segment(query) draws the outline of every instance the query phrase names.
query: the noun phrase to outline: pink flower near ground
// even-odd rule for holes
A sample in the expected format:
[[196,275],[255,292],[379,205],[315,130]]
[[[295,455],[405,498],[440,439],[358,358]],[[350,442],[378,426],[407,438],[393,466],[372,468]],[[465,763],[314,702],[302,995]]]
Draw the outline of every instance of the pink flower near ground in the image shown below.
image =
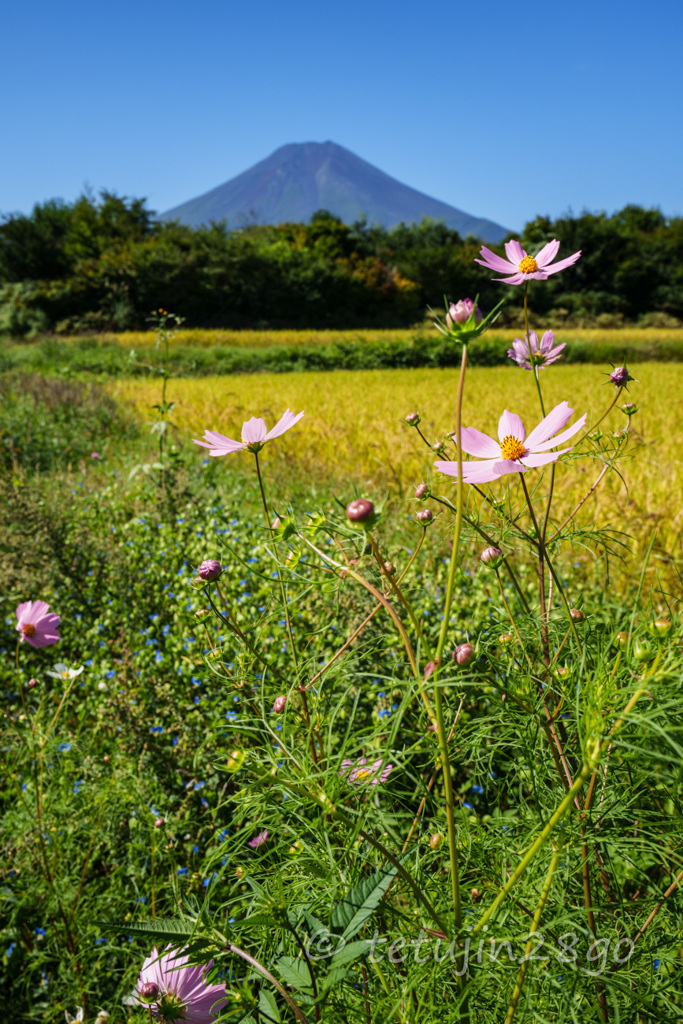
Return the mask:
[[21,603],[16,609],[17,621],[16,629],[20,634],[20,641],[27,641],[32,647],[41,647],[53,645],[60,640],[59,632],[60,618],[58,614],[49,612],[49,605],[43,601],[39,601]]
[[168,948],[160,957],[156,947],[143,964],[138,981],[138,990],[145,984],[155,984],[159,991],[153,1003],[141,999],[142,1005],[149,1005],[155,1016],[163,1020],[180,1020],[195,1024],[213,1024],[217,1015],[227,1002],[225,985],[208,984],[205,977],[214,962],[198,966],[187,966],[188,954]]
[[378,759],[368,766],[367,759],[363,757],[357,760],[343,760],[341,769],[337,774],[343,777],[352,785],[357,786],[368,782],[374,786],[386,781],[393,768],[392,763],[383,768],[383,759]]
[[194,439],[194,442],[209,449],[209,455],[213,457],[222,456],[246,449],[256,453],[261,449],[266,442],[285,433],[301,419],[305,412],[295,414],[287,409],[276,425],[267,432],[265,421],[261,418],[253,417],[244,422],[241,433],[242,441],[236,441],[216,432],[205,430],[203,440]]
[[[506,410],[500,418],[498,429],[498,442],[474,428],[463,428],[461,436],[461,447],[464,452],[483,460],[479,462],[463,462],[463,479],[466,483],[477,484],[490,482],[510,473],[520,473],[556,461],[560,455],[570,451],[573,446],[556,451],[549,450],[569,439],[583,427],[587,417],[586,413],[570,427],[558,434],[569,420],[574,411],[565,400],[555,407],[528,435],[520,417]],[[458,461],[438,461],[433,463],[440,472],[454,477],[458,477]]]
[[557,361],[561,356],[562,350],[566,347],[566,343],[561,343],[556,346],[554,344],[554,332],[549,330],[544,333],[540,342],[535,331],[529,331],[529,339],[531,351],[531,361],[529,355],[529,346],[526,339],[514,338],[513,347],[508,350],[508,356],[512,359],[522,368],[526,370],[531,370],[533,366],[544,368]]
[[247,845],[253,849],[256,849],[266,842],[268,838],[268,830],[262,830],[255,835],[247,844]]
[[488,269],[511,276],[493,279],[517,286],[530,280],[545,280],[550,276],[574,264],[581,257],[581,250],[554,264],[551,263],[559,251],[560,243],[557,239],[546,244],[534,257],[529,256],[518,241],[514,240],[504,244],[508,259],[506,260],[498,256],[486,247],[482,247],[480,254],[485,258],[474,260]]

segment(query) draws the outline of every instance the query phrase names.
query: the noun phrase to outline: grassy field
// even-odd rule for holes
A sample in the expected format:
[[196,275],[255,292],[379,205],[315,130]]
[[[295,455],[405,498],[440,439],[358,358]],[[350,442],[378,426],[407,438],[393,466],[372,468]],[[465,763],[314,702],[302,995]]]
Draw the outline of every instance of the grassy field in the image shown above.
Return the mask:
[[[421,479],[431,479],[433,457],[402,419],[414,409],[423,413],[422,429],[431,442],[453,428],[457,371],[422,369],[238,376],[171,381],[168,394],[176,403],[173,416],[183,438],[201,437],[204,429],[213,429],[238,438],[242,421],[252,415],[263,415],[270,424],[288,407],[307,414],[285,439],[268,448],[264,461],[272,480],[288,465],[314,480],[355,481],[379,495],[384,488],[403,495]],[[683,412],[683,366],[653,363],[640,365],[633,370],[640,383],[631,385],[631,397],[643,404],[631,422],[633,459],[623,467],[628,490],[615,474],[610,474],[581,511],[583,522],[598,517],[636,535],[641,548],[650,541],[655,526],[659,529],[655,558],[663,559],[677,550],[683,519],[679,498],[683,488],[680,457],[676,441]],[[495,435],[498,418],[504,407],[520,413],[530,428],[539,418],[538,402],[530,375],[512,368],[473,368],[468,372],[463,422]],[[613,388],[602,386],[606,378],[596,366],[558,366],[542,377],[547,408],[564,399],[595,422],[613,398]],[[593,483],[601,467],[588,459],[560,469],[556,488],[563,508],[569,509]],[[145,415],[158,397],[158,382],[135,380],[112,384],[112,393],[133,403]],[[610,430],[622,429],[627,419],[617,408],[603,426]],[[443,480],[444,494],[454,491],[453,481]]]

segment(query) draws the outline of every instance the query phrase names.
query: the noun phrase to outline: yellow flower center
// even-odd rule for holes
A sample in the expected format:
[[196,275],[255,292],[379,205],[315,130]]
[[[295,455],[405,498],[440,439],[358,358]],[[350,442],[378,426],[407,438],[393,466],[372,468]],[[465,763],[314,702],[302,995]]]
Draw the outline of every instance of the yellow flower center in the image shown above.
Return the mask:
[[526,449],[523,443],[517,438],[511,435],[507,435],[503,440],[500,445],[501,456],[507,460],[517,460],[526,453]]
[[30,637],[34,636],[36,632],[36,626],[30,623],[28,623],[22,626],[22,631],[25,636]]
[[356,773],[356,779],[365,779],[371,777],[371,771],[368,769],[359,769]]
[[526,274],[528,273],[532,273],[538,270],[538,266],[537,262],[533,257],[525,256],[519,264],[519,271]]

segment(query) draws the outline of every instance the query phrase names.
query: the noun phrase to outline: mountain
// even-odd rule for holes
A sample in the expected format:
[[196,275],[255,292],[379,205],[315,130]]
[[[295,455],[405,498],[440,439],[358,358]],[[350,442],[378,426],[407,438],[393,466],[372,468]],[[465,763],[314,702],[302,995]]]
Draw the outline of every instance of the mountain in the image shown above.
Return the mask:
[[419,222],[424,216],[443,222],[464,236],[470,234],[489,242],[499,242],[511,232],[496,223],[466,213],[403,184],[336,143],[322,142],[283,145],[268,157],[227,182],[162,214],[161,218],[195,226],[225,219],[229,227],[239,227],[248,223],[275,224],[286,222],[307,222],[315,211],[325,208],[349,225],[364,215],[369,223],[390,227],[400,222]]

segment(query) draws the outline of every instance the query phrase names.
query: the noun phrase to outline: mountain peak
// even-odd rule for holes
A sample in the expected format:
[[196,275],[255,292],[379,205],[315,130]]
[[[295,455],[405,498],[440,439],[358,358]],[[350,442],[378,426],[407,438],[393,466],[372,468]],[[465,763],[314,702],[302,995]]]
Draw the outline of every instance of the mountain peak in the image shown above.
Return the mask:
[[225,219],[229,227],[239,227],[248,223],[273,224],[285,222],[308,222],[315,210],[326,209],[349,225],[364,216],[368,223],[391,227],[401,222],[418,222],[425,216],[444,223],[464,236],[472,234],[488,242],[498,242],[509,233],[505,228],[488,220],[464,212],[407,186],[331,140],[323,142],[288,143],[280,147],[266,158],[227,182],[162,214],[164,220],[174,219],[194,227]]

